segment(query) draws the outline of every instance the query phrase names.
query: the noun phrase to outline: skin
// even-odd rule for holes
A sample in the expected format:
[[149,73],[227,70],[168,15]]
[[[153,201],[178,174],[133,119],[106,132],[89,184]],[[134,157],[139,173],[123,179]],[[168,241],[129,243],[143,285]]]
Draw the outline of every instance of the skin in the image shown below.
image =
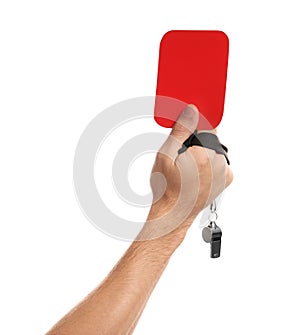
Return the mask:
[[232,182],[233,176],[223,156],[218,154],[211,150],[200,147],[192,147],[178,156],[177,152],[185,140],[196,128],[198,121],[198,112],[195,106],[189,105],[183,112],[174,126],[169,137],[158,153],[153,168],[151,178],[151,185],[153,193],[153,202],[146,222],[139,235],[102,283],[64,317],[49,331],[46,335],[127,335],[132,334],[146,304],[155,286],[173,254],[182,242],[189,228],[198,214],[209,204]]

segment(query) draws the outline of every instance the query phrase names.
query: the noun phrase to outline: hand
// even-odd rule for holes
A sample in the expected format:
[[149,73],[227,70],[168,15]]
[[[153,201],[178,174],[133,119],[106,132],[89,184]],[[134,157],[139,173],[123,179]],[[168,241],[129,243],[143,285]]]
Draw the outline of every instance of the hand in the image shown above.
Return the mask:
[[189,105],[180,116],[173,128],[170,135],[159,151],[156,157],[151,176],[151,185],[153,193],[153,202],[145,228],[148,238],[152,238],[164,235],[180,227],[185,230],[189,227],[199,212],[212,202],[233,180],[233,175],[231,169],[229,168],[223,155],[217,153],[213,150],[197,146],[191,147],[179,156],[178,151],[181,147],[183,142],[194,132],[198,123],[198,111],[195,106]]

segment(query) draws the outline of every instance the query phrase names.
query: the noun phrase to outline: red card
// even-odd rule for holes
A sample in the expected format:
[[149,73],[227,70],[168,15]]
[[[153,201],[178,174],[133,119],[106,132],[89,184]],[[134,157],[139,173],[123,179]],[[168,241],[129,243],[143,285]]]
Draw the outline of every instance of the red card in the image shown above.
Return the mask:
[[227,36],[224,32],[218,31],[169,31],[163,37],[161,41],[160,48],[157,85],[154,118],[159,125],[166,127],[172,127],[181,112],[187,104],[195,104],[199,110],[200,114],[198,129],[211,129],[217,127],[221,120],[223,115],[226,85],[228,59],[229,41]]

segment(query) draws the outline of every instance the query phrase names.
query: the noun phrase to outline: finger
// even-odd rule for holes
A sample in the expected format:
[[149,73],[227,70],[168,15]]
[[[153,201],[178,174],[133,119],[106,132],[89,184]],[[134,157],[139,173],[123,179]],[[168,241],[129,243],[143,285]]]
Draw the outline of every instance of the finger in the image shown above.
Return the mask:
[[199,117],[199,113],[196,107],[192,105],[188,105],[185,109],[181,114],[178,119],[174,125],[172,130],[169,136],[163,146],[161,148],[159,152],[167,155],[174,161],[178,155],[178,151],[182,146],[183,142],[194,132],[197,126]]
[[192,105],[188,105],[181,114],[175,123],[172,130],[170,135],[174,137],[180,142],[183,143],[196,129],[198,124],[199,116],[199,112],[196,106]]
[[228,167],[227,166],[226,181],[226,187],[227,187],[232,183],[233,179],[234,175],[233,177],[233,173],[232,170]]

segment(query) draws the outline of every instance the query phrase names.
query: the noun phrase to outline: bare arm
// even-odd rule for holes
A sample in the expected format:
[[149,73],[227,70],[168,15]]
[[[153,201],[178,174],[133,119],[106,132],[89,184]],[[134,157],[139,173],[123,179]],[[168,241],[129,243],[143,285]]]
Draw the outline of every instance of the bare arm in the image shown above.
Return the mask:
[[227,186],[232,182],[232,174],[226,164],[224,157],[204,148],[193,148],[178,156],[177,152],[183,142],[196,127],[198,120],[198,114],[193,108],[189,108],[189,113],[183,113],[174,127],[170,136],[159,152],[154,165],[151,183],[154,199],[147,221],[142,231],[105,280],[78,305],[71,311],[50,330],[46,335],[127,335],[132,333],[150,295],[173,253],[184,239],[187,231],[197,214]]
[[176,236],[166,236],[159,239],[147,241],[134,242],[119,262],[100,286],[95,289],[90,295],[58,323],[48,334],[92,335],[105,334],[130,334],[132,327],[136,322],[140,315],[155,285],[168,262],[171,255],[176,248],[177,242]]

